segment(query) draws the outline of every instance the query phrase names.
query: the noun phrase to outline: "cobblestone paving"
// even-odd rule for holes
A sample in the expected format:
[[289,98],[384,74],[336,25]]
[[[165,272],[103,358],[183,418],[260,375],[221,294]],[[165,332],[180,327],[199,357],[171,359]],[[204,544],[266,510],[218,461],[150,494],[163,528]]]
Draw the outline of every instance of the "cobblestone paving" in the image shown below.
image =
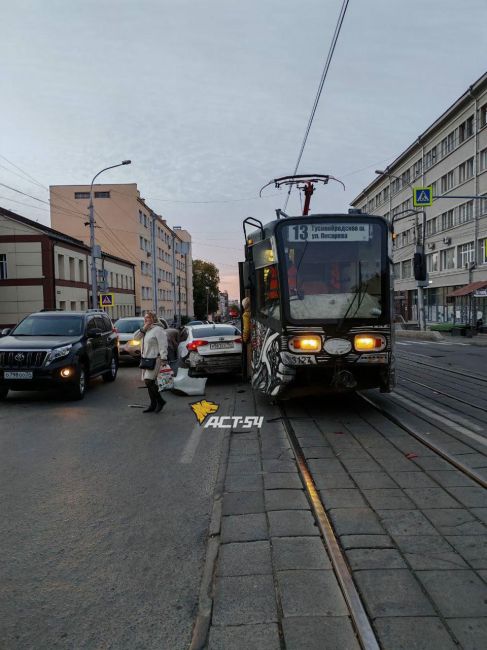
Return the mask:
[[[487,648],[487,530],[485,525],[487,502],[484,491],[407,435],[402,429],[366,409],[366,418],[339,408],[315,409],[311,414],[298,405],[286,408],[334,527],[380,644],[384,650],[418,649]],[[220,544],[213,586],[213,609],[208,646],[209,650],[359,649],[344,599],[312,515],[278,411],[262,400],[257,408],[265,420],[261,431],[232,431],[223,493]],[[245,415],[250,414],[251,396],[246,390]],[[416,453],[415,459],[405,458],[408,453]]]

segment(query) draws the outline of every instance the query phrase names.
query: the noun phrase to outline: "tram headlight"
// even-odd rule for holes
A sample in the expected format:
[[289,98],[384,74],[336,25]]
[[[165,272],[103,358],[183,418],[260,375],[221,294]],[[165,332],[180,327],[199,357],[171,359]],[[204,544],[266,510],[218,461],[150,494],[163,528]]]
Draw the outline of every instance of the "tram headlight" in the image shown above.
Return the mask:
[[357,352],[378,352],[383,350],[386,346],[386,340],[384,336],[375,334],[359,334],[354,337],[354,347]]
[[320,336],[316,335],[298,335],[300,336],[295,336],[289,339],[289,349],[294,352],[309,353],[316,353],[321,351],[322,347],[322,340]]

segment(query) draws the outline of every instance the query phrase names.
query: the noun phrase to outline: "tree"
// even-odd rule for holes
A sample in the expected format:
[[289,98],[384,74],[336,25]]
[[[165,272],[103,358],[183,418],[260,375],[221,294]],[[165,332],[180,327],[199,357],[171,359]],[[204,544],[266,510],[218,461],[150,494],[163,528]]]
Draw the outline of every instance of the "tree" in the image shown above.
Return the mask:
[[195,317],[198,319],[203,319],[207,317],[209,313],[217,312],[219,301],[219,272],[217,268],[214,264],[200,260],[193,260],[193,293]]

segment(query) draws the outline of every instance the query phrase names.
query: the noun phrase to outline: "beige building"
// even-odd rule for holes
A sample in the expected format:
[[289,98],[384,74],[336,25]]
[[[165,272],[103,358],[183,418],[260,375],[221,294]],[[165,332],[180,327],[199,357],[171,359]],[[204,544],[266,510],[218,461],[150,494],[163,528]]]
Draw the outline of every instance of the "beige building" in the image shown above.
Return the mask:
[[[93,186],[96,228],[95,232],[96,242],[104,251],[130,260],[135,266],[136,310],[138,315],[147,309],[153,309],[168,321],[180,320],[180,316],[193,316],[192,258],[190,233],[177,226],[171,229],[162,217],[154,213],[141,197],[136,184],[105,184]],[[54,228],[89,243],[88,211],[90,196],[90,185],[52,185],[50,189],[51,223]]]
[[[90,249],[80,241],[0,207],[0,328],[13,325],[30,313],[43,309],[59,309],[73,311],[83,311],[91,307],[90,296],[89,272],[91,260]],[[101,281],[105,271],[111,281],[106,289],[113,294],[114,306],[105,309],[111,318],[135,315],[135,277],[134,264],[108,254],[104,254],[97,261],[98,274]]]
[[[484,324],[487,316],[487,300],[477,297],[472,303],[450,295],[459,288],[466,298],[474,296],[484,281],[487,287],[487,72],[476,82],[353,200],[352,204],[366,213],[381,215],[394,222],[394,229],[397,235],[393,251],[396,311],[408,320],[417,318],[417,287],[414,278],[413,260],[418,234],[421,234],[422,214],[418,215],[418,230],[415,223],[416,216],[405,217],[404,212],[412,207],[412,187],[432,187],[433,205],[426,208],[425,248],[429,283],[425,293],[426,320],[437,322],[480,318],[483,311]],[[476,312],[467,314],[467,308]]]

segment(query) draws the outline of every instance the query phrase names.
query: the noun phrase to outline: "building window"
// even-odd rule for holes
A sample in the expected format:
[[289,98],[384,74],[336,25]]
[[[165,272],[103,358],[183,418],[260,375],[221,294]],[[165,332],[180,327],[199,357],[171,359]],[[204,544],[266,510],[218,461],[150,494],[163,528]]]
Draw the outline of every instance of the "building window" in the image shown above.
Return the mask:
[[110,191],[95,191],[95,193],[94,194],[95,198],[110,198]]
[[435,217],[427,221],[426,228],[426,234],[428,235],[432,235],[436,233],[438,228],[438,217]]
[[430,151],[426,152],[424,162],[424,168],[427,169],[434,165],[436,162],[437,152],[437,148],[435,145]]
[[479,155],[479,161],[480,171],[485,171],[487,168],[487,148],[481,151]]
[[59,309],[64,310],[62,311],[66,310],[66,301],[60,301],[59,304]]
[[74,194],[74,198],[77,199],[89,199],[90,197],[90,193],[88,192],[75,192]]
[[438,252],[434,252],[436,253],[429,254],[426,256],[427,264],[427,268],[428,272],[436,272],[440,269],[438,264],[439,260],[439,256]]
[[448,249],[441,251],[441,264],[442,270],[449,270],[455,268],[455,250],[453,247]]
[[479,242],[480,246],[480,252],[479,259],[481,264],[487,264],[487,237]]
[[474,242],[469,242],[458,247],[458,255],[459,267],[462,268],[466,267],[470,263],[474,261]]
[[414,178],[415,178],[419,177],[422,173],[423,166],[423,162],[420,158],[414,165],[413,170],[413,174]]
[[70,257],[69,258],[69,278],[71,281],[75,281],[75,262],[74,258]]
[[86,309],[86,305],[85,301],[80,301],[80,309],[81,311],[85,311]]
[[473,177],[474,169],[474,158],[472,157],[463,163],[459,165],[459,182],[461,183]]
[[60,254],[59,253],[57,257],[58,263],[58,278],[60,279],[64,279],[65,277],[64,259],[64,255]]
[[481,128],[487,125],[487,103],[481,107],[479,111],[480,117],[480,128]]
[[143,250],[144,250],[144,238],[141,236],[139,236],[139,241],[140,249]]
[[6,254],[0,254],[0,280],[4,280],[8,278],[7,259],[7,258]]
[[473,201],[468,201],[467,203],[461,204],[458,208],[458,223],[460,224],[465,223],[473,219]]
[[412,265],[411,260],[407,260],[403,262],[402,263],[402,279],[408,279],[412,277]]
[[72,311],[76,311],[76,303],[75,301],[71,301],[70,304],[70,310]]
[[445,192],[450,190],[454,185],[454,172],[453,170],[442,176],[440,180],[441,182],[441,192]]
[[81,282],[85,282],[86,280],[86,278],[84,274],[84,260],[79,260],[78,267],[79,265],[79,281]]
[[454,223],[454,211],[455,210],[451,209],[441,215],[441,218],[442,230],[445,230],[453,227]]
[[461,143],[465,140],[473,135],[474,121],[473,115],[464,122],[459,126],[459,143]]

